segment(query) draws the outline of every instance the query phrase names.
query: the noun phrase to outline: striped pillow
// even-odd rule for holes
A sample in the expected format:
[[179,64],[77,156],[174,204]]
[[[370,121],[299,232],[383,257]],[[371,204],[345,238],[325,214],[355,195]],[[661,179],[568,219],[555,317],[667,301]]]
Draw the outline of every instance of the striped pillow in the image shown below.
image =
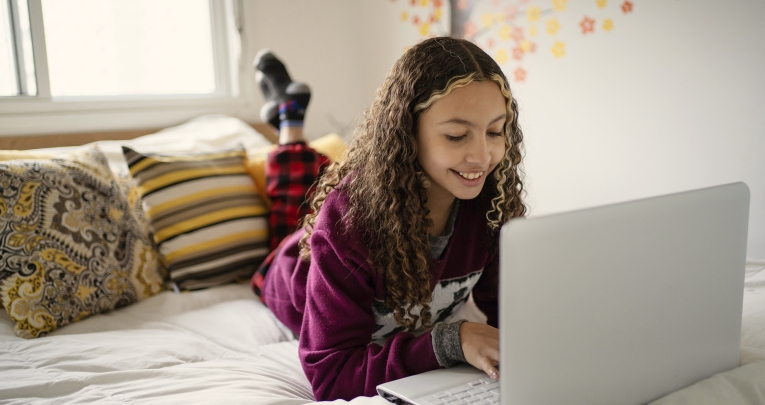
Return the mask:
[[243,148],[215,153],[172,156],[140,153],[127,147],[122,147],[131,174],[138,184],[138,192],[142,199],[144,208],[152,226],[162,262],[167,268],[171,281],[182,290],[198,289],[248,279],[268,253],[268,210],[245,167],[246,154]]

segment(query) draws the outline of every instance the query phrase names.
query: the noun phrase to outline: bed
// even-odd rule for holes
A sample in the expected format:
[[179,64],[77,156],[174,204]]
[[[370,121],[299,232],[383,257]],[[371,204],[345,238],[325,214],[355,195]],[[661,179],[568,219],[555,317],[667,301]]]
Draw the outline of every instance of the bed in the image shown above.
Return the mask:
[[[0,314],[0,403],[158,403],[305,404],[314,402],[310,386],[300,366],[295,338],[253,294],[247,283],[229,283],[199,290],[182,292],[166,290],[119,309],[95,315],[62,327],[36,339],[25,339],[15,336],[13,322],[5,311]],[[740,366],[654,401],[652,405],[698,404],[765,404],[765,261],[748,259],[746,271]],[[180,127],[129,142],[133,146],[151,145],[163,148],[209,150],[243,143],[248,150],[266,146],[267,142],[238,120],[225,117],[207,117]],[[124,164],[118,149],[125,142],[109,141],[100,143],[116,171]],[[359,397],[349,402],[353,404],[387,404],[381,397]],[[466,306],[462,313],[469,317],[476,316],[474,307]]]

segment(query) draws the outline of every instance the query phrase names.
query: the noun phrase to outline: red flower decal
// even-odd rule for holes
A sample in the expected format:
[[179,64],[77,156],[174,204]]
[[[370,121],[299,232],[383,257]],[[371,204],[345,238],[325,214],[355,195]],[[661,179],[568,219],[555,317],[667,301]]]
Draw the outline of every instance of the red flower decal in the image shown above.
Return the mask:
[[520,61],[523,57],[523,51],[520,47],[516,47],[514,48],[513,49],[513,58]]
[[504,9],[505,19],[510,21],[515,20],[516,17],[518,13],[518,10],[516,6],[512,5],[510,5]]
[[512,38],[517,42],[519,42],[524,39],[524,29],[520,27],[515,27],[513,30]]
[[514,77],[517,82],[521,82],[525,81],[526,76],[526,72],[523,68],[519,67],[514,71]]
[[595,20],[585,16],[583,20],[579,23],[582,29],[582,33],[585,34],[589,32],[594,32],[594,26]]
[[472,20],[468,20],[464,25],[463,33],[466,38],[470,38],[474,37],[478,30],[477,26],[476,25]]
[[633,8],[633,3],[627,0],[621,5],[622,10],[625,14],[631,12]]

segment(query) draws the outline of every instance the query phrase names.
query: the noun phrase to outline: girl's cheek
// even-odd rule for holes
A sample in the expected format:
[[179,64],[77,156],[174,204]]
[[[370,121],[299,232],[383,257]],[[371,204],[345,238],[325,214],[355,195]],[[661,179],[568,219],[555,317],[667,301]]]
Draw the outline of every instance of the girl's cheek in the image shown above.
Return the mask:
[[492,151],[492,163],[493,163],[495,167],[499,164],[504,157],[506,150],[505,148],[498,148]]

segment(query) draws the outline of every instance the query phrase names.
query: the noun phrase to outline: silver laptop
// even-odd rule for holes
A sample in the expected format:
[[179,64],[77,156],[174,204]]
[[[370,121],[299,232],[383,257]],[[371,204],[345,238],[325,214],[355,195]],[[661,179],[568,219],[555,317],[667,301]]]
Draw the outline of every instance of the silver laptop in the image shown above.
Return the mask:
[[467,365],[428,372],[377,386],[378,393],[393,402],[430,405],[487,404],[491,403],[532,405],[577,404],[644,404],[713,375],[738,366],[750,191],[743,182],[553,215],[511,221],[502,228],[500,239],[500,381],[491,381],[483,373]]

